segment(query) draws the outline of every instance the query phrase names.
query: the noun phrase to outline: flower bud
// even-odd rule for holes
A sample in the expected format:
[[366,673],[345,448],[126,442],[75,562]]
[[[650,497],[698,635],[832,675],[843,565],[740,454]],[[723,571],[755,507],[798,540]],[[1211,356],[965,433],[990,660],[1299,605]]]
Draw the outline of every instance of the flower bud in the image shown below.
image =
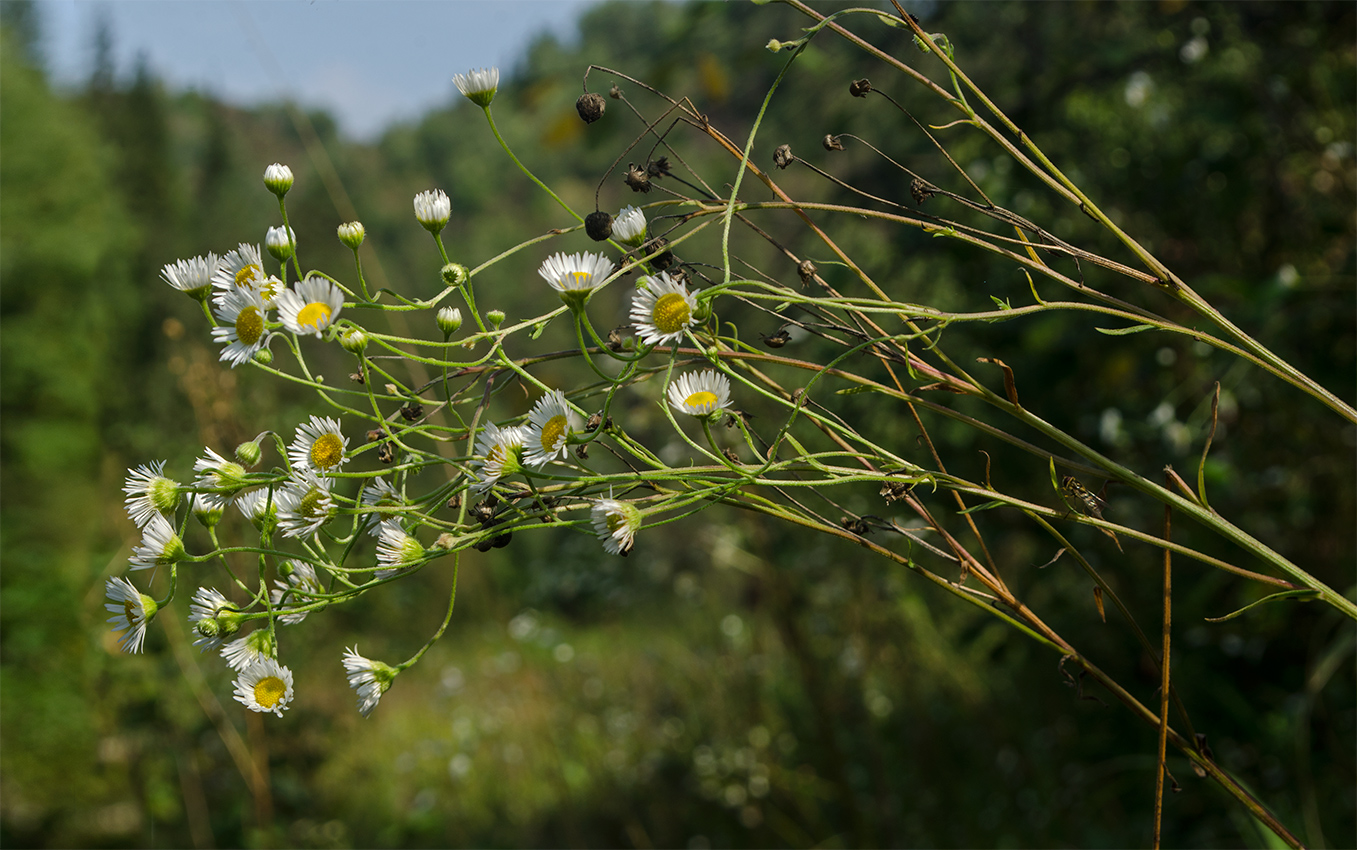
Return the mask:
[[498,68],[483,68],[475,70],[470,70],[465,74],[454,74],[453,81],[460,93],[477,105],[486,108],[491,104],[496,94],[500,75]]
[[609,213],[602,211],[595,211],[586,216],[584,224],[587,235],[594,241],[605,241],[612,235],[612,218]]
[[454,307],[444,307],[439,309],[436,315],[436,323],[444,335],[446,341],[461,327],[463,320],[459,309]]
[[491,310],[485,316],[493,328],[498,329],[505,319],[507,314],[500,310]]
[[254,467],[260,460],[262,452],[260,441],[256,440],[240,444],[235,450],[235,457],[238,463],[248,469]]
[[361,222],[355,221],[339,225],[337,229],[337,234],[341,243],[353,250],[357,250],[364,240],[365,236],[365,228]]
[[294,255],[296,243],[295,234],[290,227],[270,227],[267,232],[265,242],[268,251],[276,260],[285,261]]
[[347,327],[339,333],[339,340],[342,347],[349,352],[356,354],[361,354],[368,344],[368,336],[361,328],[355,327]]
[[647,234],[647,224],[644,213],[638,207],[628,206],[622,209],[613,221],[612,228],[613,234],[618,240],[631,247],[638,247],[645,241]]
[[420,224],[432,234],[437,234],[445,227],[449,220],[451,211],[450,200],[445,192],[439,188],[422,192],[415,196],[413,202],[415,215]]
[[441,273],[442,278],[447,285],[453,287],[458,287],[464,285],[469,279],[470,272],[464,265],[457,263],[448,263],[442,268]]
[[265,185],[272,193],[281,198],[290,190],[294,181],[293,173],[289,167],[275,162],[266,168],[263,179]]
[[600,119],[606,110],[606,101],[602,96],[596,93],[585,93],[578,99],[576,105],[577,111],[583,121],[587,124],[591,124]]
[[262,365],[267,366],[271,364],[273,359],[271,351],[267,348],[261,348],[253,354],[252,359],[256,362]]

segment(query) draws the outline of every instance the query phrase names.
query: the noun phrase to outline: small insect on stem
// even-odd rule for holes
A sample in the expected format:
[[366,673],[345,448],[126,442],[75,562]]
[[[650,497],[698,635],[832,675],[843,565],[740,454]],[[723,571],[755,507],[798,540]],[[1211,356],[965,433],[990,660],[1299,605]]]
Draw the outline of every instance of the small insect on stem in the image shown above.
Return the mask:
[[1075,500],[1082,505],[1086,514],[1102,520],[1102,512],[1106,505],[1105,500],[1091,491],[1072,476],[1067,476],[1062,479],[1062,490],[1067,498]]

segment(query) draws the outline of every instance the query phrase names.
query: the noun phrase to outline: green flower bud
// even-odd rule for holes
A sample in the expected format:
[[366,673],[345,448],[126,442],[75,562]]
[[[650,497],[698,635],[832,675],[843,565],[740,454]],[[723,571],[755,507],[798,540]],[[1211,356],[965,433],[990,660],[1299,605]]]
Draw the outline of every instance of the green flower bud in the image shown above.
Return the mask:
[[354,221],[339,225],[337,229],[337,233],[339,240],[343,244],[353,250],[357,250],[364,240],[365,236],[365,229],[361,222]]
[[361,328],[353,327],[348,327],[339,332],[339,340],[343,348],[348,351],[355,354],[362,354],[368,343],[368,336]]
[[291,169],[285,165],[275,163],[268,166],[264,174],[264,184],[272,193],[281,198],[289,191],[293,184],[294,178]]
[[259,461],[261,457],[262,451],[260,443],[256,440],[240,444],[235,451],[235,458],[242,466],[248,469],[254,467]]
[[500,310],[491,310],[485,315],[492,328],[498,329],[505,319],[507,314]]
[[461,327],[463,320],[459,309],[452,307],[443,307],[436,313],[436,323],[444,335],[446,341]]
[[459,287],[465,284],[469,279],[469,271],[464,265],[457,263],[448,263],[442,268],[441,273],[443,279],[448,286],[455,287]]
[[273,358],[272,352],[267,348],[261,348],[253,354],[252,359],[262,365],[271,365]]

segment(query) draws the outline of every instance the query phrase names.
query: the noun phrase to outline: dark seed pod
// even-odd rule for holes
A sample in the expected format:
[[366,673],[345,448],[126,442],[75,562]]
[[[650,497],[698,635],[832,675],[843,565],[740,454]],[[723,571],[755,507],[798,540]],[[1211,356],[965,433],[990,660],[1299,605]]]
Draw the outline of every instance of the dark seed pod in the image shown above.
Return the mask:
[[506,532],[495,537],[491,542],[492,548],[504,548],[511,542],[512,536],[512,532]]
[[844,516],[840,520],[841,526],[847,530],[857,535],[864,536],[871,530],[865,520]]
[[596,211],[585,217],[585,230],[588,236],[594,241],[605,241],[612,235],[612,216],[606,211]]
[[624,178],[624,182],[635,192],[648,193],[651,189],[650,179],[647,171],[640,168],[633,164],[629,164],[627,172]]
[[577,446],[576,451],[577,456],[582,460],[588,460],[588,444],[581,444]]
[[776,148],[774,155],[774,163],[780,169],[784,169],[796,159],[787,143]]
[[623,341],[619,329],[615,328],[609,331],[606,340],[606,345],[609,350],[615,352],[620,352],[623,347]]
[[487,552],[493,547],[493,539],[486,538],[472,545],[478,551],[483,552]]
[[350,373],[349,376],[350,380],[356,383],[361,384],[365,384],[365,376],[360,372],[356,372],[354,373]]
[[379,447],[378,454],[378,458],[381,463],[386,464],[394,463],[395,459],[395,454],[393,445],[388,442],[383,444]]
[[872,87],[868,79],[864,78],[851,82],[849,89],[850,94],[855,97],[865,97],[867,93],[872,92]]
[[376,442],[384,438],[385,435],[383,431],[379,429],[373,429],[366,432],[366,442],[371,443]]
[[456,493],[447,502],[446,507],[450,510],[455,511],[459,509],[462,503],[462,497],[460,493]]
[[920,178],[915,178],[911,184],[910,191],[917,204],[920,204],[935,193],[929,185]]
[[596,93],[585,93],[576,102],[577,112],[586,124],[591,124],[600,119],[606,110],[606,102],[602,96]]
[[798,266],[798,273],[803,285],[809,282],[817,272],[817,268],[813,262],[808,259],[802,261]]
[[784,328],[779,330],[774,334],[763,337],[763,341],[766,346],[773,349],[778,349],[784,346],[790,339],[790,333]]
[[738,455],[734,449],[728,447],[723,450],[724,456],[733,463],[741,463]]
[[647,172],[650,177],[655,178],[670,176],[670,164],[666,156],[662,156],[657,160],[651,161],[647,163]]
[[497,501],[493,501],[489,499],[485,499],[470,507],[468,511],[470,517],[484,527],[488,528],[492,524],[495,517]]
[[602,416],[596,412],[588,418],[584,427],[586,432],[592,432],[598,429],[602,423]]
[[826,134],[822,140],[822,146],[828,151],[843,151],[845,148],[839,138],[831,134]]
[[668,244],[667,240],[661,237],[657,237],[644,244],[641,250],[645,254],[649,254],[655,251],[661,251],[649,261],[656,271],[663,271],[675,264],[675,259],[671,251],[664,250]]
[[400,415],[407,421],[414,422],[423,416],[424,410],[422,404],[412,401],[400,408]]

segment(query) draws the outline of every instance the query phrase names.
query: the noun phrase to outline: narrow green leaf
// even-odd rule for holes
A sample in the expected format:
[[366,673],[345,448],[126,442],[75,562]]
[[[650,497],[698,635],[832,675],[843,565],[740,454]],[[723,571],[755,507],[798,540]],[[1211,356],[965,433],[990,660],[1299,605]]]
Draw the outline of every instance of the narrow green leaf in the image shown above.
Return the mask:
[[1000,310],[1012,310],[1012,307],[1007,300],[1000,300],[998,297],[991,295],[992,300]]
[[959,515],[965,515],[970,513],[983,511],[1007,505],[1007,503],[1002,501],[993,501],[963,510],[958,512]]
[[1315,598],[1320,595],[1317,591],[1307,588],[1302,588],[1273,594],[1256,601],[1234,612],[1218,618],[1205,618],[1207,622],[1215,623],[1228,621],[1241,615],[1246,611],[1256,606],[1267,602],[1286,599],[1304,599]]
[[1124,328],[1104,328],[1098,327],[1094,329],[1105,335],[1116,336],[1128,335],[1144,331],[1156,329],[1156,325],[1141,324],[1131,326]]

